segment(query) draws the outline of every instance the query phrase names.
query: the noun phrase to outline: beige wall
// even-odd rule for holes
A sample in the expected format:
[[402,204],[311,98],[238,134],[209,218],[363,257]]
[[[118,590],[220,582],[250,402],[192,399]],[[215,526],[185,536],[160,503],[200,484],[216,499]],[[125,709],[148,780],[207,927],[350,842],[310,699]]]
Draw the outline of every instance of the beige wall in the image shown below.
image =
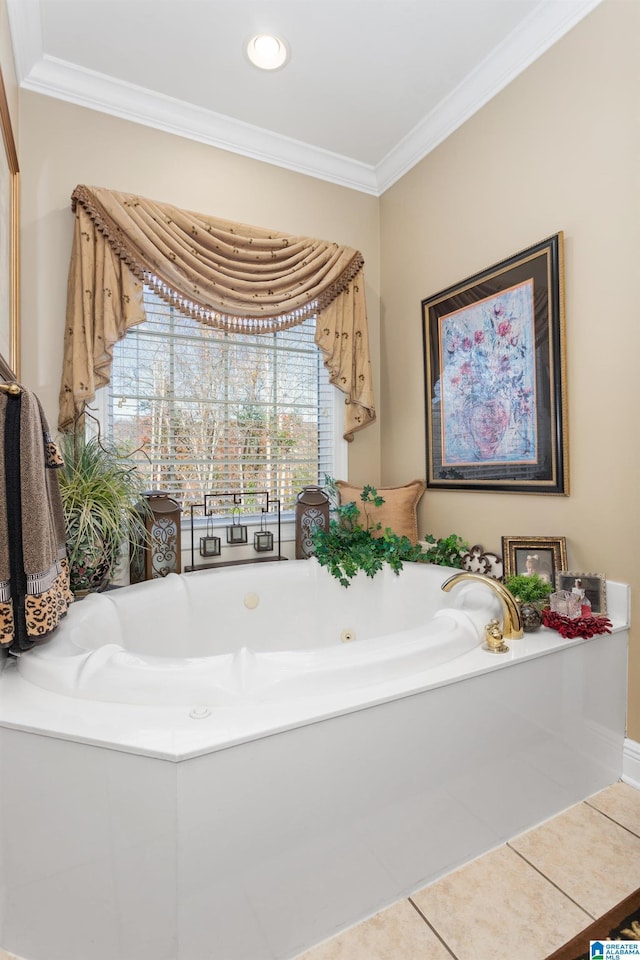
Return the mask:
[[[22,171],[22,284],[23,382],[39,394],[52,425],[56,423],[61,370],[67,278],[73,223],[69,197],[78,182],[144,195],[195,211],[291,233],[319,237],[361,249],[366,261],[365,272],[376,392],[379,396],[379,242],[378,199],[149,128],[32,93],[21,91],[19,152]],[[350,473],[379,479],[379,424],[360,432],[349,446]]]
[[[381,324],[383,425],[381,461],[385,483],[403,482],[426,473],[420,300],[562,229],[565,236],[566,315],[571,494],[568,498],[428,491],[420,506],[420,531],[442,536],[454,532],[499,552],[502,535],[566,535],[570,569],[597,571],[640,588],[638,564],[640,453],[638,418],[640,341],[638,277],[640,254],[640,109],[640,3],[608,0],[384,195],[381,201],[382,317]],[[628,735],[640,740],[640,630],[632,636]]]

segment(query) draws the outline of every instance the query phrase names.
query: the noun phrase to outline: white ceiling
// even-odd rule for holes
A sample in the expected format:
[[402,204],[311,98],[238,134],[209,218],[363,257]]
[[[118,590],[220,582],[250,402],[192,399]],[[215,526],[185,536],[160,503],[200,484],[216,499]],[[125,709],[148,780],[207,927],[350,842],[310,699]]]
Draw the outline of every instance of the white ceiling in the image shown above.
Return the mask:
[[[601,0],[6,0],[19,82],[29,89],[374,194],[382,193],[595,7]],[[291,47],[290,63],[280,71],[265,73],[250,65],[243,52],[244,41],[257,32],[272,32],[285,38]]]

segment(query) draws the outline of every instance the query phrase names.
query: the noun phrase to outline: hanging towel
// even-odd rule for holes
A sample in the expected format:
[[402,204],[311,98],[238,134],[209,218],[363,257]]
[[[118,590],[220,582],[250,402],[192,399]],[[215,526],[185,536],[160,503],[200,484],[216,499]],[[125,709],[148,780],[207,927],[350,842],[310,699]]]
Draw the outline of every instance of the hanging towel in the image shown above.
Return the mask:
[[69,586],[69,575],[65,542],[65,527],[56,469],[62,466],[62,459],[52,438],[38,398],[24,387],[18,395],[0,394],[0,642],[12,655],[19,655],[55,629],[73,599]]

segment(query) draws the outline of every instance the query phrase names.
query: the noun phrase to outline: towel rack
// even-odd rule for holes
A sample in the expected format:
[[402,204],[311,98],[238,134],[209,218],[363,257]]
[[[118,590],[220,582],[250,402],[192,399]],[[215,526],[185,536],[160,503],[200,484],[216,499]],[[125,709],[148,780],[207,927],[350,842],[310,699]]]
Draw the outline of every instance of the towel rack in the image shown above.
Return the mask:
[[12,383],[8,383],[0,382],[0,391],[16,396],[21,393],[21,388],[19,384],[14,382]]

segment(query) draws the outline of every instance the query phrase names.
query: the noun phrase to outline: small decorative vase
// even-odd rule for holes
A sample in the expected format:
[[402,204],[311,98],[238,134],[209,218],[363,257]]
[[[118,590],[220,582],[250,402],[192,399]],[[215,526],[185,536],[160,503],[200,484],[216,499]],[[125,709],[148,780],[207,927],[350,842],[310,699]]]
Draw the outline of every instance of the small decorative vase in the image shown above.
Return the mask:
[[520,603],[520,607],[523,623],[524,632],[532,632],[540,628],[542,624],[542,613],[538,606],[532,603]]
[[[73,579],[71,582],[71,587],[75,600],[81,599],[93,593],[101,593],[109,586],[109,580],[106,575],[103,579],[88,587],[79,588],[75,588],[73,584]],[[86,580],[80,582],[87,582]]]
[[69,564],[70,582],[70,587],[75,597],[83,596],[87,593],[102,592],[108,584],[111,571],[115,565],[113,557],[105,558],[106,549],[101,545],[87,544],[82,554]]

